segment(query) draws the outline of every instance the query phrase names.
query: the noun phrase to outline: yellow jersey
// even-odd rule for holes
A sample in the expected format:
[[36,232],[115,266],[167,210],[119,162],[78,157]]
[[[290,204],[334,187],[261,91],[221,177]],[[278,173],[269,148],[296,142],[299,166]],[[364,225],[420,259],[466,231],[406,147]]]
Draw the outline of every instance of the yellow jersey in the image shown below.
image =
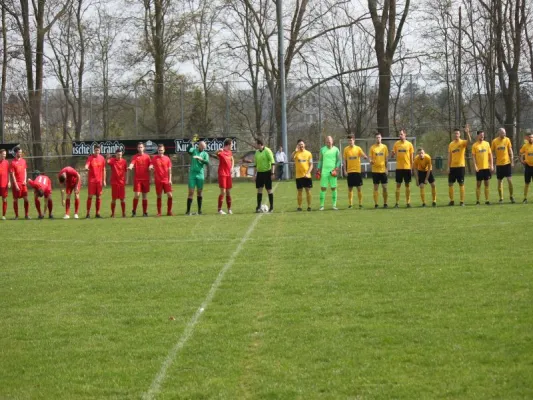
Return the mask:
[[524,155],[526,164],[533,167],[533,144],[526,143],[521,147],[520,152],[521,155]]
[[495,155],[496,159],[496,165],[499,166],[510,164],[511,162],[509,155],[509,150],[512,149],[512,143],[508,137],[503,138],[497,137],[492,142],[492,151]]
[[375,144],[370,147],[369,154],[369,158],[373,161],[372,168],[372,172],[377,173],[387,173],[387,167],[388,149],[385,144]]
[[343,157],[346,163],[347,173],[361,173],[361,158],[364,154],[363,150],[359,146],[353,145],[355,146],[346,146],[343,153]]
[[457,141],[452,141],[449,145],[449,156],[451,160],[450,167],[454,168],[457,167],[465,167],[465,152],[469,141],[460,139]]
[[414,168],[415,168],[419,171],[423,171],[427,172],[432,170],[432,162],[431,157],[427,154],[425,154],[423,158],[418,157],[417,155],[414,159]]
[[477,141],[472,147],[472,154],[475,161],[476,165],[479,170],[488,169],[490,168],[490,164],[489,160],[492,155],[491,149],[489,144],[486,140],[481,142]]
[[408,141],[403,142],[399,140],[394,144],[393,151],[396,156],[396,169],[411,169],[412,167],[411,162],[412,158],[411,158],[414,153],[414,149],[412,144]]
[[306,150],[302,151],[295,151],[293,158],[295,165],[295,174],[297,179],[306,177],[310,178],[310,175],[305,175],[309,169],[312,162],[312,153]]

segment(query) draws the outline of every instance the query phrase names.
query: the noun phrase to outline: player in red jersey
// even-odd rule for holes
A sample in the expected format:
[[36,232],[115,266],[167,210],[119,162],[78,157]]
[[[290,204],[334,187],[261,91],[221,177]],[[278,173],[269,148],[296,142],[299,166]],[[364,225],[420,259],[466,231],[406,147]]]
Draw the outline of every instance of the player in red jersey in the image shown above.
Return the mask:
[[[44,216],[48,210],[50,220],[54,218],[52,213],[53,207],[52,196],[52,184],[50,178],[39,171],[34,171],[38,175],[35,180],[28,180],[28,185],[34,189],[34,199],[35,205],[39,215],[38,219],[44,219]],[[40,197],[44,197],[45,201],[44,206],[44,210],[45,211],[41,212],[41,208]]]
[[15,159],[11,163],[10,168],[10,172],[12,184],[13,204],[15,215],[15,219],[18,219],[19,215],[18,210],[18,199],[22,198],[24,201],[25,218],[30,219],[28,212],[29,212],[29,204],[27,196],[28,193],[26,184],[27,180],[27,166],[26,162],[22,157],[23,153],[21,148],[15,148]]
[[[61,193],[62,205],[65,206],[65,215],[63,219],[70,219],[70,209],[71,195],[74,190],[75,197],[75,211],[74,218],[78,220],[79,202],[79,194],[81,186],[81,179],[79,174],[74,168],[70,167],[65,167],[59,172],[58,176],[58,180],[62,188]],[[64,198],[65,190],[67,196],[66,203]]]
[[88,171],[88,187],[87,210],[86,218],[90,218],[90,212],[92,204],[92,200],[93,196],[96,196],[96,218],[102,218],[100,214],[101,202],[101,197],[103,189],[106,185],[106,167],[105,169],[106,162],[101,153],[100,145],[96,144],[93,147],[93,154],[88,157],[85,166],[85,170]]
[[163,144],[158,144],[158,154],[152,158],[152,163],[150,168],[154,173],[154,177],[157,199],[157,216],[161,216],[162,202],[162,196],[163,192],[167,194],[167,216],[172,216],[172,204],[173,200],[172,187],[172,163],[169,157],[165,155],[165,148]]
[[126,217],[125,210],[126,205],[125,200],[125,186],[127,182],[127,163],[123,156],[123,152],[121,149],[117,149],[115,153],[115,157],[111,157],[108,153],[107,162],[111,168],[111,183],[112,191],[111,214],[112,219],[115,215],[116,201],[117,199],[121,201],[122,217]]
[[225,139],[223,149],[217,151],[216,154],[219,160],[218,177],[220,192],[218,199],[218,214],[226,214],[222,209],[224,197],[226,197],[226,201],[228,212],[228,214],[232,214],[231,205],[231,198],[232,178],[231,173],[234,167],[234,160],[231,149],[232,139]]
[[150,190],[150,177],[149,168],[151,164],[150,156],[144,153],[145,147],[143,142],[139,142],[137,146],[138,153],[134,155],[129,165],[128,169],[132,171],[135,167],[135,174],[133,188],[134,193],[132,217],[135,217],[139,199],[142,193],[142,199],[143,217],[148,217],[147,211],[148,205],[147,194]]
[[11,188],[11,184],[9,174],[9,163],[6,158],[7,156],[7,151],[4,149],[0,149],[0,195],[2,198],[2,215],[1,219],[4,220],[6,219],[5,215],[6,215],[8,201],[7,199],[8,193],[8,189]]

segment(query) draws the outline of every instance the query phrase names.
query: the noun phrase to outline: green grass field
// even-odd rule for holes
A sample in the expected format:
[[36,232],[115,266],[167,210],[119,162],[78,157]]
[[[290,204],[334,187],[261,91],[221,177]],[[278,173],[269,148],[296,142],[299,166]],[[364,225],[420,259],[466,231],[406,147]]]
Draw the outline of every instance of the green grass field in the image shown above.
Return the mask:
[[[400,209],[373,209],[370,180],[364,182],[365,209],[347,210],[345,181],[339,185],[339,211],[295,212],[295,183],[283,182],[276,186],[274,215],[254,214],[256,192],[252,183],[237,183],[233,195],[235,216],[215,215],[218,187],[209,184],[204,193],[204,216],[184,216],[186,187],[175,186],[174,217],[63,221],[58,190],[55,194],[55,220],[37,220],[32,201],[32,221],[0,221],[0,242],[3,250],[0,271],[0,399],[216,399],[533,399],[533,273],[531,255],[533,205],[509,204],[500,205],[474,206],[474,177],[467,177],[467,207],[447,207],[446,180],[438,179],[438,207],[421,209],[418,188],[412,187],[413,209],[405,209],[403,191]],[[523,178],[515,176],[515,198],[521,203]],[[105,191],[103,216],[109,215],[109,192]],[[150,194],[150,215],[155,215],[155,193]],[[85,190],[82,194],[80,216],[85,215]],[[498,200],[494,180],[490,200]],[[314,205],[318,205],[318,188],[314,188]],[[131,195],[128,191],[128,214],[131,208]]]

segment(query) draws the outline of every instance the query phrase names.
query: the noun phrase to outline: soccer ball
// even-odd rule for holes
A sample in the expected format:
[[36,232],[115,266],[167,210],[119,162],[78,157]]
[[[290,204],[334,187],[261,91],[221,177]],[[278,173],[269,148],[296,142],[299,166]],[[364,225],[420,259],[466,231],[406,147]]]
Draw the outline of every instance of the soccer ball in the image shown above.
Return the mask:
[[264,213],[268,213],[269,209],[269,208],[266,204],[262,204],[260,208],[261,212]]

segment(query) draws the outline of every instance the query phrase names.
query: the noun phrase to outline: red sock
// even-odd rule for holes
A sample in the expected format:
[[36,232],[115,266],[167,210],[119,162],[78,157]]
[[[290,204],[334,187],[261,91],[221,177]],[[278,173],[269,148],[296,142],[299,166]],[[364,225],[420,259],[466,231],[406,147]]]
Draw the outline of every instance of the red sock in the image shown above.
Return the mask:
[[218,198],[218,210],[220,211],[222,207],[224,197],[221,193]]
[[142,200],[143,214],[146,214],[147,212],[148,200],[144,199]]
[[36,208],[38,212],[38,215],[41,216],[41,204],[39,198],[36,198],[34,199]]
[[70,199],[67,199],[65,205],[65,212],[67,216],[70,212]]
[[167,198],[167,214],[171,214],[172,210],[173,199],[171,198]]
[[2,209],[3,213],[3,216],[5,216],[7,211],[7,205],[8,205],[7,201],[3,201],[3,205]]
[[133,201],[133,211],[136,212],[139,200],[138,198],[134,198]]
[[86,202],[87,210],[87,214],[89,214],[91,209],[92,203],[92,198],[88,198]]
[[96,201],[96,214],[98,215],[100,214],[101,204],[101,198],[97,198]]
[[[157,198],[157,212],[159,216],[161,213],[162,204],[162,200],[161,198]],[[145,209],[144,206],[144,199],[143,202],[143,210]]]
[[52,215],[53,206],[53,202],[52,199],[48,199],[48,209],[49,215]]
[[24,205],[25,215],[27,218],[29,211],[29,201],[25,200],[24,201]]
[[80,200],[76,198],[75,201],[75,214],[78,214],[80,202]]
[[17,217],[19,216],[18,211],[18,200],[14,200],[13,202],[13,206],[16,218]]
[[121,203],[122,215],[125,216],[126,205],[125,201],[121,201]]
[[226,195],[226,203],[229,211],[230,208],[231,210],[231,206],[232,200],[230,195]]
[[115,210],[116,204],[117,203],[113,202],[111,204],[111,209],[112,213],[111,216],[113,217],[115,214]]

